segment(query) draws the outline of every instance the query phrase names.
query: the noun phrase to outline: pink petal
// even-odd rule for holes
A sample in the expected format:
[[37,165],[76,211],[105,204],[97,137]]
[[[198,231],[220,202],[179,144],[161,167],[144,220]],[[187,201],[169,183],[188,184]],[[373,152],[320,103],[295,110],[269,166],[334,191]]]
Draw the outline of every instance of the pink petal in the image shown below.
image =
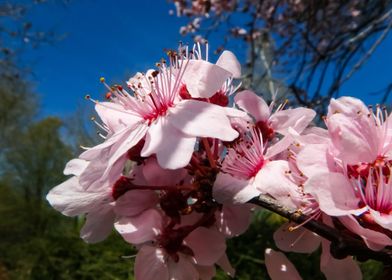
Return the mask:
[[336,99],[332,98],[329,105],[328,110],[328,118],[334,114],[339,113],[343,114],[350,117],[355,117],[358,115],[358,111],[365,115],[369,114],[369,110],[365,104],[360,100],[356,98],[346,96]]
[[256,189],[262,193],[270,195],[276,199],[285,206],[295,208],[297,204],[292,201],[295,201],[299,199],[295,196],[299,196],[297,189],[297,185],[293,183],[290,179],[288,171],[290,170],[289,166],[287,161],[281,160],[277,160],[268,162],[258,173],[255,178],[254,184]]
[[330,143],[330,140],[328,130],[318,127],[307,127],[302,133],[300,137],[296,139],[299,143],[304,144],[326,144]]
[[132,244],[140,244],[149,241],[154,240],[158,233],[159,233],[162,226],[162,218],[160,214],[157,210],[153,209],[149,209],[137,216],[129,217],[121,217],[118,222],[115,223],[115,228],[122,236],[126,241]]
[[84,152],[78,157],[85,160],[95,160],[103,151],[108,149],[112,146],[119,142],[123,141],[129,136],[133,129],[133,127],[125,127],[109,137],[102,143],[91,148],[90,148]]
[[86,221],[84,225],[81,230],[80,235],[83,240],[88,243],[96,243],[102,241],[108,237],[112,231],[115,215],[112,209],[112,205],[106,205],[91,212],[86,215]]
[[216,213],[216,223],[219,231],[229,237],[237,236],[245,232],[249,226],[251,221],[251,210],[252,206],[247,204],[243,205],[223,204],[222,211]]
[[177,184],[184,179],[188,172],[184,169],[175,169],[177,170],[164,169],[159,165],[156,159],[151,157],[146,160],[143,169],[143,174],[148,184],[158,186],[173,186]]
[[105,189],[106,188],[110,187],[106,184],[108,183],[105,184],[105,178],[102,178],[102,175],[107,167],[107,161],[106,163],[107,158],[103,158],[95,160],[91,161],[85,171],[85,172],[81,173],[79,177],[79,182],[82,187],[86,190],[88,190],[94,183],[98,182],[99,185],[105,185]]
[[281,110],[271,115],[270,120],[272,128],[281,134],[285,135],[288,134],[288,130],[290,127],[296,131],[296,132],[301,133],[312,121],[316,114],[314,110],[305,108],[298,108],[294,109]]
[[[247,113],[238,109],[230,107],[222,107],[220,108],[224,109],[224,113],[227,117],[231,118],[241,118],[243,120],[240,120],[239,121],[244,121],[245,123],[248,121],[250,122],[252,119],[249,117]],[[230,119],[231,121],[233,120],[231,119]]]
[[219,267],[224,271],[227,272],[225,273],[231,277],[234,277],[235,275],[235,270],[231,265],[229,260],[227,256],[227,254],[223,254],[223,256],[216,262]]
[[186,69],[182,78],[182,82],[185,84],[191,96],[195,98],[208,98],[214,95],[218,91],[220,90],[224,83],[232,74],[226,70],[214,64],[212,64],[203,60],[189,60],[187,64]]
[[304,188],[305,192],[311,193],[315,197],[319,204],[320,209],[325,213],[332,216],[342,216],[352,214],[359,215],[367,209],[358,209],[358,205],[360,200],[357,196],[351,183],[345,176],[339,173],[319,173],[308,180],[305,184]]
[[100,102],[95,104],[95,109],[96,111],[103,122],[109,129],[109,130],[114,132],[124,128],[124,127],[128,127],[133,125],[142,120],[139,116],[135,116],[134,114],[127,113],[127,111],[122,105],[111,102]]
[[267,121],[270,115],[270,111],[269,107],[265,101],[264,100],[264,99],[258,96],[253,92],[249,90],[245,90],[236,94],[234,98],[235,103],[242,109],[246,111],[255,118],[256,121]]
[[351,231],[361,236],[369,248],[373,250],[378,251],[382,249],[386,246],[388,246],[392,245],[392,239],[391,239],[386,235],[382,233],[369,229],[362,227],[356,220],[353,216],[342,216],[344,217],[339,217],[339,220]]
[[177,141],[167,141],[163,142],[160,149],[156,153],[158,162],[161,167],[171,169],[177,169],[185,167],[190,161],[194,148],[196,142],[196,138],[192,137],[185,137],[183,134],[176,130],[172,130],[177,132],[170,135],[173,136],[178,135]]
[[265,158],[270,159],[275,156],[284,151],[293,143],[293,138],[291,135],[287,135],[282,138],[282,139],[270,146],[269,146],[265,155]]
[[213,188],[213,195],[216,200],[221,203],[246,203],[251,199],[258,196],[260,193],[250,182],[249,180],[244,180],[238,179],[227,174],[219,173],[215,181]]
[[74,175],[79,176],[86,168],[89,164],[89,162],[78,158],[74,159],[73,159],[67,163],[65,168],[64,171],[64,175]]
[[158,196],[154,191],[146,190],[132,190],[127,192],[116,200],[114,209],[115,213],[121,216],[134,216],[139,214],[149,208],[153,208],[157,204],[158,200]]
[[232,128],[229,118],[226,115],[223,107],[205,102],[194,100],[184,100],[176,105],[176,107],[171,109],[171,113],[167,116],[168,122],[188,136],[201,137],[208,137],[217,138],[226,141],[231,141],[238,137],[238,132]]
[[392,231],[392,214],[387,214],[381,213],[372,209],[369,209],[370,212],[376,223],[385,228]]
[[284,223],[279,229],[275,231],[274,235],[273,235],[275,243],[280,250],[288,252],[305,253],[311,253],[315,251],[320,245],[321,239],[318,235],[302,227],[300,227],[292,231],[288,230],[290,226],[294,226],[297,224],[291,223]]
[[353,118],[349,118],[342,114],[335,114],[330,117],[327,123],[329,132],[333,143],[340,153],[339,156],[346,164],[357,164],[361,162],[373,162],[376,158],[378,154],[378,144],[377,133],[374,126],[374,120],[365,116],[359,116],[354,120]]
[[83,188],[87,191],[98,192],[103,192],[108,191],[119,178],[122,174],[124,167],[125,162],[127,159],[126,154],[121,157],[113,164],[108,166],[107,157],[102,157],[93,161],[91,161],[85,172],[82,173],[79,177],[79,182]]
[[220,56],[216,63],[217,66],[219,66],[232,74],[234,78],[240,78],[241,76],[241,66],[235,55],[232,52],[225,50]]
[[182,256],[180,256],[179,261],[176,263],[169,261],[169,279],[174,280],[188,279],[191,280],[199,280],[199,274],[194,264],[191,263],[186,257]]
[[216,272],[215,266],[204,266],[196,265],[196,268],[199,274],[200,279],[203,280],[210,280],[215,276]]
[[347,280],[362,280],[362,274],[358,265],[351,256],[341,260],[335,259],[331,256],[329,246],[330,248],[330,242],[323,240],[322,245],[322,251],[320,265],[320,269],[328,280],[342,279]]
[[69,216],[74,216],[81,215],[99,208],[101,205],[103,200],[107,198],[109,194],[105,192],[86,192],[80,185],[77,177],[72,177],[66,181],[51,190],[46,197],[52,207],[59,211],[64,215]]
[[[116,149],[113,154],[114,155],[111,155],[107,164],[109,167],[113,165],[118,160],[122,157],[127,153],[129,149],[136,145],[145,135],[148,129],[148,127],[146,123],[140,123],[136,126],[134,126],[130,128],[131,130],[131,134],[121,141],[120,144]],[[110,169],[108,168],[105,172],[103,176],[108,173]]]
[[226,248],[225,238],[222,234],[212,229],[208,229],[204,227],[200,227],[193,231],[184,239],[184,243],[192,249],[196,263],[199,265],[212,265],[220,259],[225,252]]
[[311,145],[305,145],[300,151],[297,155],[297,159],[296,163],[300,171],[309,178],[318,173],[323,172],[329,172],[328,164],[327,160],[327,156],[328,144],[313,144]]
[[161,142],[165,139],[163,134],[167,125],[166,123],[167,123],[164,118],[158,118],[156,121],[151,124],[146,134],[145,143],[141,152],[141,156],[146,157],[147,157],[153,154],[159,149]]
[[281,280],[283,279],[298,280],[302,279],[294,266],[287,258],[283,253],[275,251],[269,248],[265,252],[265,264],[267,268],[268,273],[272,280]]
[[[328,142],[329,138],[328,130],[327,129],[315,126],[311,126],[311,127],[306,128],[303,134],[303,135],[307,135],[312,134],[320,137],[321,138],[319,139],[324,138],[324,140]],[[317,144],[317,142],[313,142],[316,144]]]
[[169,274],[168,267],[165,261],[166,256],[162,249],[157,248],[149,246],[143,246],[139,251],[136,257],[135,264],[135,280],[165,280],[169,279]]
[[161,167],[171,169],[178,169],[186,166],[189,162],[193,152],[196,141],[196,137],[191,137],[186,135],[168,123],[168,120],[164,118],[160,118],[154,123],[153,123],[148,131],[145,144],[140,154],[145,157],[149,156],[156,153],[158,162]]

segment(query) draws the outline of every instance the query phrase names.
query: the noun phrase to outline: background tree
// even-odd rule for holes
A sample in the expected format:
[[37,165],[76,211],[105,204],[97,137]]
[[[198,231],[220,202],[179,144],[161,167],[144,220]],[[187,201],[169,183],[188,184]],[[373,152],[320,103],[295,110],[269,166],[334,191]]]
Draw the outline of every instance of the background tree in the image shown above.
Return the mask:
[[[177,15],[189,18],[188,24],[180,28],[180,32],[185,35],[190,33],[195,39],[208,38],[215,30],[224,34],[222,45],[218,50],[236,42],[248,47],[246,70],[244,77],[245,85],[249,85],[257,91],[270,94],[277,90],[297,104],[311,107],[322,113],[329,98],[338,96],[342,85],[364,64],[387,35],[392,25],[392,2],[388,0],[351,0],[339,1],[265,0],[261,1],[249,0],[212,1],[207,0],[172,0],[176,7]],[[391,90],[391,85],[386,85],[380,101],[385,101]]]
[[89,145],[92,136],[89,129],[85,129],[85,121],[80,119],[83,114],[77,112],[65,122],[57,117],[40,118],[38,113],[40,108],[37,93],[32,89],[31,72],[28,62],[22,60],[23,53],[27,50],[44,44],[57,42],[62,37],[50,30],[35,30],[33,23],[26,18],[29,10],[45,3],[47,1],[1,1],[0,6],[0,216],[0,279],[38,279],[132,279],[132,258],[121,258],[133,254],[132,248],[126,247],[120,238],[113,236],[101,244],[93,245],[85,244],[79,237],[80,228],[83,223],[83,218],[69,219],[49,208],[45,198],[48,189],[64,181],[65,177],[62,173],[65,163],[74,155],[80,152],[76,145]]

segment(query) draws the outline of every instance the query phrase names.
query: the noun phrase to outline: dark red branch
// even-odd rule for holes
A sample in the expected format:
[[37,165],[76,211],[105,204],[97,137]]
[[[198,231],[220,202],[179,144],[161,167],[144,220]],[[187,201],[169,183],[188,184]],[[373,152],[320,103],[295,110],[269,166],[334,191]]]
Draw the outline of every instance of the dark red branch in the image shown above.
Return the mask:
[[332,256],[338,259],[342,259],[348,256],[355,256],[360,261],[365,261],[369,259],[372,259],[383,262],[385,264],[392,264],[392,249],[386,248],[380,251],[374,251],[368,248],[365,243],[361,240],[353,237],[344,232],[341,231],[316,220],[309,220],[308,216],[301,213],[297,210],[288,208],[282,205],[276,200],[266,195],[261,195],[252,199],[248,202],[260,206],[288,219],[298,224],[304,223],[303,227],[332,242],[330,248]]

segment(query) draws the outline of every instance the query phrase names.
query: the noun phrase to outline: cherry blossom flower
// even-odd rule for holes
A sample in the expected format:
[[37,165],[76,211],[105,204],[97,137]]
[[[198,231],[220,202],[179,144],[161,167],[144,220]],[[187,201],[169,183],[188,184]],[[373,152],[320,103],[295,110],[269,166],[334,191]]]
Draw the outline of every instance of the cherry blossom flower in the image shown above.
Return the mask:
[[86,221],[81,230],[81,236],[86,242],[93,243],[99,242],[103,240],[111,233],[115,216],[112,203],[111,190],[102,188],[86,190],[80,181],[81,175],[88,170],[89,162],[79,159],[74,159],[68,163],[64,171],[65,175],[74,175],[69,179],[52,189],[48,194],[46,198],[52,206],[63,214],[70,217],[86,214]]
[[[291,209],[296,209],[309,218],[300,224],[296,224],[289,222],[284,224],[275,232],[273,236],[275,243],[279,249],[285,252],[307,253],[311,253],[315,251],[322,245],[322,251],[320,267],[327,279],[336,279],[345,278],[350,271],[350,279],[361,279],[362,277],[360,269],[352,257],[347,257],[341,260],[336,259],[331,256],[329,248],[329,242],[312,232],[302,226],[311,220],[319,220],[332,227],[333,225],[331,218],[321,212],[317,199],[311,194],[305,191],[304,186],[307,182],[309,172],[316,168],[318,161],[313,161],[314,165],[310,165],[310,171],[307,169],[305,174],[300,168],[306,160],[300,152],[304,149],[310,148],[312,143],[319,146],[323,143],[328,143],[328,139],[325,136],[324,131],[309,129],[302,135],[297,135],[295,141],[286,152],[290,170],[288,178],[295,184],[291,185],[294,189],[286,189],[279,187],[269,190],[269,194],[281,204]],[[270,275],[272,279],[282,279],[286,270],[276,270],[280,261],[282,266],[286,264],[283,256],[277,258],[270,254],[265,254],[267,267],[268,271],[272,270],[275,277]]]
[[[391,201],[392,193],[390,173],[391,163],[390,155],[392,146],[389,115],[384,110],[377,106],[375,113],[367,108],[361,101],[351,98],[344,98],[332,101],[326,121],[331,141],[327,144],[312,145],[304,149],[301,156],[302,160],[301,164],[304,172],[308,172],[309,179],[304,188],[316,198],[322,211],[328,215],[337,217],[350,230],[360,235],[371,249],[378,250],[388,245],[392,245],[392,217],[391,213],[392,207]],[[319,170],[313,168],[321,165]]]
[[[102,176],[106,167],[106,162],[107,158],[90,162],[80,159],[73,159],[67,165],[64,171],[65,175],[76,175],[52,189],[47,195],[47,199],[52,206],[63,214],[69,216],[77,216],[86,214],[86,222],[81,231],[81,236],[86,242],[95,243],[103,240],[111,233],[115,220],[121,209],[123,214],[125,210],[129,216],[136,215],[147,209],[156,205],[157,201],[157,196],[154,191],[154,187],[162,187],[173,182],[173,178],[180,180],[184,178],[186,174],[183,170],[165,170],[159,167],[154,158],[149,159],[141,166],[133,168],[127,178],[123,175],[122,171],[127,160],[125,157],[116,162],[115,166],[121,166],[112,168],[112,171],[116,170],[117,172],[106,177]],[[143,171],[147,176],[142,175]],[[163,181],[162,178],[168,178]]]
[[136,256],[135,269],[135,273],[136,279],[150,280],[157,279],[211,279],[215,272],[214,264],[219,262],[223,256],[226,248],[224,237],[219,233],[213,230],[202,227],[199,227],[186,235],[186,229],[182,230],[181,229],[164,232],[160,235],[158,235],[156,240],[152,245],[143,245]]
[[[241,133],[240,137],[236,140],[232,146],[228,148],[228,152],[222,164],[222,173],[219,174],[215,183],[214,190],[215,197],[220,201],[226,201],[230,199],[237,203],[244,203],[261,193],[269,193],[269,190],[280,190],[286,194],[286,190],[293,190],[295,187],[291,181],[286,177],[289,170],[288,162],[284,160],[276,160],[275,157],[284,151],[291,144],[292,140],[290,129],[299,134],[307,127],[315,115],[313,110],[302,108],[283,110],[283,105],[278,107],[276,113],[271,113],[273,104],[269,107],[264,100],[251,91],[242,91],[235,96],[235,103],[241,108],[248,112],[255,119],[255,124],[249,129],[241,127],[241,122],[236,127]],[[286,136],[281,140],[274,136],[276,132]]]
[[[322,247],[320,267],[327,279],[335,279],[347,274],[352,279],[359,279],[361,275],[358,267],[351,257],[336,261],[329,253],[329,242],[302,227],[309,220],[316,219],[332,227],[336,222],[362,237],[371,249],[378,250],[392,243],[392,133],[390,117],[384,109],[377,107],[375,113],[356,98],[345,97],[331,101],[326,119],[327,129],[308,127],[315,114],[314,110],[303,108],[285,109],[286,103],[275,108],[274,100],[270,105],[248,89],[237,94],[233,79],[241,76],[241,67],[233,53],[224,51],[215,64],[208,61],[208,46],[206,56],[202,54],[201,45],[197,43],[192,50],[180,45],[178,52],[168,51],[169,63],[162,61],[157,65],[158,69],[136,74],[127,83],[132,94],[119,85],[110,86],[101,80],[108,90],[105,103],[93,100],[102,124],[94,120],[104,141],[95,147],[87,148],[79,157],[68,162],[63,174],[72,176],[47,194],[47,199],[55,209],[68,216],[86,215],[86,221],[81,231],[81,237],[87,242],[100,242],[115,229],[126,242],[136,247],[135,279],[213,279],[218,265],[231,277],[235,273],[225,252],[227,239],[244,233],[250,224],[253,207],[245,203],[261,194],[268,195],[285,207],[296,209],[310,218],[300,225],[283,224],[274,234],[275,243],[280,250],[287,252],[310,253]],[[266,267],[272,279],[300,279],[298,272],[282,253],[267,249],[266,254]],[[234,108],[229,105],[234,94]]]
[[220,90],[227,79],[238,75],[235,56],[230,53],[224,53],[217,63],[213,64],[201,59],[194,59],[184,58],[172,52],[170,56],[170,66],[163,62],[159,66],[158,71],[148,71],[145,75],[139,74],[131,79],[128,84],[135,94],[133,96],[120,86],[116,86],[112,88],[105,84],[111,92],[110,102],[96,102],[97,111],[102,119],[114,129],[114,133],[107,138],[105,142],[91,149],[80,157],[86,158],[104,148],[116,145],[112,152],[108,165],[110,166],[129,150],[143,139],[146,139],[140,153],[144,158],[156,153],[159,164],[165,168],[176,169],[186,166],[189,162],[195,146],[197,137],[210,137],[228,141],[234,140],[239,134],[231,127],[229,117],[239,117],[244,116],[243,112],[230,108],[225,108],[210,103],[192,99],[182,99],[179,94],[181,87],[185,84],[191,96],[196,97],[210,97]]
[[300,134],[308,126],[315,116],[315,111],[307,108],[284,109],[285,104],[279,105],[273,113],[274,101],[268,106],[264,99],[258,96],[253,92],[249,90],[245,90],[236,94],[235,99],[235,103],[242,109],[250,114],[254,118],[256,126],[262,132],[263,140],[266,141],[270,141],[274,139],[275,133],[278,133],[282,135],[289,135],[289,127]]
[[286,173],[289,169],[288,162],[283,160],[273,160],[273,157],[285,150],[287,146],[279,142],[270,147],[264,145],[262,136],[259,130],[253,127],[248,131],[244,132],[228,150],[227,154],[222,164],[222,172],[218,174],[217,178],[214,185],[214,197],[220,202],[246,203],[252,198],[257,196],[261,193],[268,193],[268,190],[276,187],[291,188],[292,182],[287,179]]

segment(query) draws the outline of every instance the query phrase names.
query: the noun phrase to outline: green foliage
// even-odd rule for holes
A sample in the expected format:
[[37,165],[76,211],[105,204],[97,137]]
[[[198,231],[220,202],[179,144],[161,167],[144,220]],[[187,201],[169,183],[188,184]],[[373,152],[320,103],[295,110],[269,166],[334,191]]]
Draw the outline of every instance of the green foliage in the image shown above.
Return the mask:
[[63,142],[60,137],[59,131],[61,126],[61,121],[57,118],[50,117],[33,124],[24,132],[19,134],[19,138],[16,138],[6,154],[8,170],[11,173],[14,180],[14,186],[22,190],[26,200],[36,199],[41,200],[50,188],[64,179],[62,172],[65,164],[72,156],[70,149]]
[[[7,271],[9,279],[23,280],[28,279],[68,279],[133,279],[133,258],[123,258],[123,256],[131,256],[135,254],[134,249],[127,245],[119,236],[114,234],[104,242],[97,244],[87,244],[82,241],[78,234],[83,221],[75,218],[67,218],[56,212],[45,204],[38,208],[37,201],[26,203],[24,197],[18,192],[9,187],[5,181],[0,186],[0,232],[0,262]],[[37,214],[41,219],[45,219],[45,227],[37,226]]]
[[368,260],[368,261],[361,263],[360,264],[361,269],[363,274],[363,279],[367,279],[372,280],[382,279],[383,271],[384,267],[382,263],[372,260]]
[[12,144],[13,141],[18,138],[18,134],[23,131],[32,121],[37,109],[37,99],[35,95],[30,92],[28,85],[24,82],[19,80],[17,81],[6,79],[0,76],[0,149],[0,153],[4,151],[8,145]]

